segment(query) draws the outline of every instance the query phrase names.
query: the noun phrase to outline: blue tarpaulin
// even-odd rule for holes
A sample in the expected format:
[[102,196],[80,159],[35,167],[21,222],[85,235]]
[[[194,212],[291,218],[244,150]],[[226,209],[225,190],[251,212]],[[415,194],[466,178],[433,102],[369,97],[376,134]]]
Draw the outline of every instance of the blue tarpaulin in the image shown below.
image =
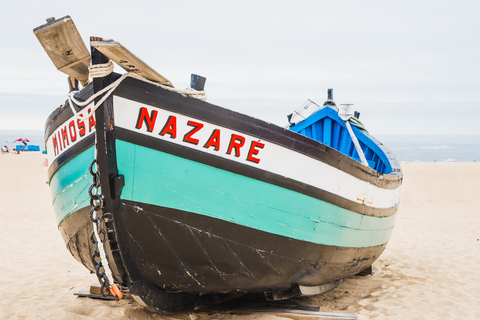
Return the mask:
[[40,151],[40,147],[37,145],[26,145],[28,146],[20,145],[16,145],[16,150],[19,151]]

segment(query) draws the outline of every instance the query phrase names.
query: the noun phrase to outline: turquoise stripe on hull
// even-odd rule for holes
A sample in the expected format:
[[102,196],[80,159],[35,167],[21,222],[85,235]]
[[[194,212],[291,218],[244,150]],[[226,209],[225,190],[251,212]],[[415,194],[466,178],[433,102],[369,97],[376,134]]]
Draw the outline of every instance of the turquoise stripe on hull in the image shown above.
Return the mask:
[[290,190],[216,168],[175,156],[126,142],[117,140],[116,147],[119,172],[125,176],[125,186],[122,192],[122,199],[177,209],[220,219],[237,224],[279,235],[320,244],[347,247],[369,247],[384,244],[389,240],[394,224],[396,215],[385,217],[365,216]]
[[88,195],[88,189],[92,182],[92,177],[89,172],[89,166],[94,157],[94,147],[89,148],[67,162],[63,164],[51,178],[50,183],[50,187],[53,205],[57,223],[58,224],[66,218],[70,214],[82,208],[90,205],[90,199]]

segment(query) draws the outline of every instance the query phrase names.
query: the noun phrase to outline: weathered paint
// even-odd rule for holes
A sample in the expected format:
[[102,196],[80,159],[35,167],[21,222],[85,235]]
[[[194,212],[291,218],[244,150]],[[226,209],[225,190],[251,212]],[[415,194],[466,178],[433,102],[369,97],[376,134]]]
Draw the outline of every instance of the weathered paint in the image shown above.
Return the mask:
[[356,274],[370,265],[383,252],[385,245],[363,248],[330,246],[303,241],[266,232],[202,215],[179,210],[127,201],[123,201],[123,212],[117,217],[128,230],[125,238],[127,245],[124,254],[135,258],[134,262],[151,283],[160,288],[175,292],[220,292],[239,291],[262,292],[274,290],[290,289],[294,284],[310,286],[328,283],[342,277]]
[[381,245],[388,242],[395,222],[395,215],[383,218],[367,216],[347,210],[326,202],[293,191],[240,175],[123,141],[117,140],[116,147],[119,173],[125,175],[125,186],[122,193],[122,199],[181,210],[212,217],[263,231],[314,243],[347,247],[365,247]]
[[83,207],[90,206],[90,199],[88,193],[88,189],[92,182],[92,177],[89,172],[89,165],[94,158],[94,148],[92,146],[63,164],[55,173],[51,178],[50,183],[50,187],[55,215],[57,224],[64,220],[67,216]]

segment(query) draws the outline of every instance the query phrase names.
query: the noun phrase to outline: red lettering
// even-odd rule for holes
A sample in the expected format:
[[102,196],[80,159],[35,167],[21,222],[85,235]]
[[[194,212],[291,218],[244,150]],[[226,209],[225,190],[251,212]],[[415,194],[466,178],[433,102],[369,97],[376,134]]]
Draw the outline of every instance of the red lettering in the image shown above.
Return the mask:
[[176,117],[174,116],[170,116],[167,121],[165,125],[161,131],[160,131],[159,135],[162,135],[169,134],[171,138],[176,138],[177,125],[176,124]]
[[[77,120],[77,124],[79,129],[79,133],[82,138],[84,136],[86,131],[85,126],[85,125],[84,121],[79,118]],[[81,114],[78,115],[83,118],[83,115]]]
[[245,142],[245,138],[242,136],[234,134],[232,134],[228,149],[227,154],[231,154],[232,150],[235,149],[235,156],[238,157],[240,156],[240,148],[243,147],[243,146]]
[[[75,121],[73,119],[69,124],[69,128],[70,138],[72,142],[76,141],[77,137],[76,129],[75,125]],[[72,130],[73,128],[73,132]]]
[[60,150],[63,150],[62,144],[62,140],[60,135],[60,131],[61,130],[57,131],[58,139],[60,147]]
[[[67,127],[66,126],[63,128],[61,128],[61,133],[63,145],[65,147],[70,144],[69,143]],[[65,142],[66,140],[66,144]]]
[[213,146],[216,151],[218,151],[220,147],[220,130],[218,129],[214,129],[210,137],[204,146],[204,148],[208,148],[207,149],[212,146]]
[[188,121],[187,125],[194,127],[193,129],[186,134],[185,135],[183,141],[197,145],[199,142],[199,140],[195,138],[192,137],[193,135],[201,129],[202,129],[204,125],[200,123],[192,121]]
[[53,147],[54,151],[54,155],[56,156],[59,152],[58,140],[57,139],[55,135],[53,135],[52,138]]
[[253,156],[256,155],[260,152],[259,151],[258,148],[263,149],[265,145],[265,144],[262,143],[257,141],[252,141],[251,144],[250,148],[248,153],[247,160],[250,161],[257,163],[261,162],[259,161],[261,160]]
[[[95,125],[95,118],[94,120],[93,113],[91,117],[89,117],[89,132],[91,132],[92,127],[96,126]],[[90,107],[88,110],[88,113],[92,112],[91,111]]]
[[136,126],[134,126],[138,129],[141,129],[144,122],[146,122],[147,130],[148,132],[152,132],[154,128],[156,119],[158,112],[159,111],[153,110],[151,112],[149,116],[147,108],[143,107],[141,107],[138,116]]

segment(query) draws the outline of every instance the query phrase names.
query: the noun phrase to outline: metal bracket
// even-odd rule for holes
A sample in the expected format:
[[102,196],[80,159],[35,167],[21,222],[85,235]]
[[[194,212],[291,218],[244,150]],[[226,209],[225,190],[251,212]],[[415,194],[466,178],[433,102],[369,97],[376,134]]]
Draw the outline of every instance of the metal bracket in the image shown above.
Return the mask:
[[122,190],[125,185],[124,175],[118,174],[113,174],[115,175],[110,175],[110,179],[111,193],[112,199],[116,199],[120,197]]

